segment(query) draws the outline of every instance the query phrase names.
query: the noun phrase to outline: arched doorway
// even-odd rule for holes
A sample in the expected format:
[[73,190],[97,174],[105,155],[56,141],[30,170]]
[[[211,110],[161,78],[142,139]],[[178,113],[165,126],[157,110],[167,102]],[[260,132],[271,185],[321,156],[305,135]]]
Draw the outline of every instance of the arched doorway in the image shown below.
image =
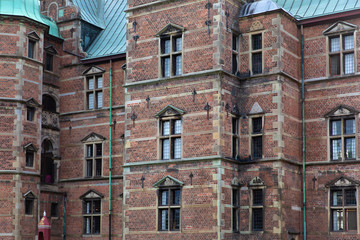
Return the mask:
[[53,157],[53,146],[50,140],[46,139],[45,139],[42,144],[41,161],[41,182],[43,183],[50,184],[54,183],[55,179],[55,167]]

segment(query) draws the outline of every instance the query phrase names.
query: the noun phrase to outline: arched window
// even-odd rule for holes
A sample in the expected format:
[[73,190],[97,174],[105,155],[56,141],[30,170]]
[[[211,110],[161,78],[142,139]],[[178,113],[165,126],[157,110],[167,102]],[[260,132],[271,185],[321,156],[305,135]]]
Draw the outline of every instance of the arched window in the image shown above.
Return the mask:
[[43,110],[52,112],[56,112],[56,102],[53,97],[52,97],[49,95],[43,95],[42,103],[43,105]]

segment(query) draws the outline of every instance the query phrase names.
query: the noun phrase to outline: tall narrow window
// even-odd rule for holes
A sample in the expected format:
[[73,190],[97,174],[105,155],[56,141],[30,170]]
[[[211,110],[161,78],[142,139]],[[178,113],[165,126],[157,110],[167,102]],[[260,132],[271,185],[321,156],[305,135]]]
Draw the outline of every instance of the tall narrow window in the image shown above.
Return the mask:
[[161,231],[180,231],[180,222],[181,196],[181,188],[162,188],[159,190],[158,211],[158,217],[159,221],[158,228]]
[[348,116],[350,117],[334,118],[329,121],[330,125],[329,127],[330,139],[330,159],[335,161],[338,160],[349,160],[356,159],[356,140],[355,135],[356,131],[355,130],[356,126],[354,117]]
[[237,117],[233,117],[232,120],[232,158],[237,159],[237,158],[239,155],[239,118]]
[[350,74],[355,72],[354,48],[354,33],[347,33],[329,37],[329,57],[330,75],[333,76],[344,74]]
[[182,40],[182,35],[166,35],[160,38],[160,48],[161,70],[161,76],[164,77],[177,76],[182,74],[182,51],[183,47]]
[[258,74],[262,73],[262,34],[251,35],[251,56],[252,70],[252,74]]
[[28,215],[32,215],[33,213],[34,203],[34,199],[32,198],[25,198],[25,214]]
[[26,153],[26,167],[33,167],[34,165],[34,151],[27,150]]
[[27,121],[33,121],[34,119],[35,112],[35,108],[33,107],[28,106],[27,109]]
[[163,160],[174,159],[180,159],[181,157],[181,142],[182,124],[182,120],[180,119],[173,118],[169,119],[162,119],[161,124],[160,140],[161,144],[161,155]]
[[331,225],[332,231],[357,231],[357,193],[356,188],[349,187],[347,188],[332,188],[330,192],[330,197],[331,219]]
[[86,79],[86,87],[87,105],[87,109],[91,110],[94,109],[98,109],[103,107],[103,77],[101,76],[88,76]]
[[51,217],[59,217],[59,211],[58,206],[59,208],[58,204],[59,203],[53,202],[51,204]]
[[49,71],[53,71],[53,54],[47,53],[46,52],[45,59],[45,69]]
[[252,158],[254,159],[258,159],[262,158],[263,148],[263,118],[261,117],[255,117],[250,119],[251,123],[251,146]]
[[31,58],[35,58],[35,51],[36,41],[35,41],[31,39],[29,39],[28,42],[28,57]]
[[255,231],[262,231],[263,229],[263,189],[252,189],[252,210],[251,208],[252,214],[252,230]]
[[102,176],[102,143],[95,143],[91,144],[86,144],[86,149],[85,168],[85,172],[86,170],[85,176],[89,178],[94,177],[98,177]]
[[232,73],[235,74],[238,72],[238,68],[239,50],[239,37],[238,35],[233,33],[232,38]]
[[84,228],[84,234],[100,234],[101,224],[101,199],[85,199],[83,202],[83,208]]
[[239,188],[233,188],[232,191],[232,217],[233,231],[235,232],[239,232],[239,228],[240,220],[239,222],[240,212],[240,193]]

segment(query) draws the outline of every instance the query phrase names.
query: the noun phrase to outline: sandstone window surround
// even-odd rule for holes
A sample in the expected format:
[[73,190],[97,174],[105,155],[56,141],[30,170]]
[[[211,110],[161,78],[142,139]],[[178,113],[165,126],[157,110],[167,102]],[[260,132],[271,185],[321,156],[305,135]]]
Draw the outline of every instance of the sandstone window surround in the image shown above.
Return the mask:
[[357,129],[356,125],[358,112],[354,109],[348,106],[340,105],[324,116],[328,119],[328,131],[329,153],[329,157],[330,161],[357,160]]
[[254,75],[263,73],[263,33],[254,33],[250,35],[250,42],[251,56],[250,58],[251,74]]
[[256,177],[251,180],[249,184],[250,200],[250,221],[249,219],[250,227],[250,231],[256,231],[256,232],[265,230],[264,229],[264,206],[265,186],[264,182],[258,177]]
[[159,148],[158,155],[159,159],[165,160],[182,159],[182,141],[183,125],[182,127],[183,119],[182,115],[186,112],[169,104],[155,115],[159,120],[158,144]]
[[166,176],[154,184],[154,187],[158,188],[158,205],[157,203],[158,209],[158,231],[181,231],[181,203],[182,187],[183,183],[176,179],[170,176]]
[[330,232],[350,232],[357,233],[358,228],[358,218],[359,218],[357,214],[358,210],[357,201],[358,203],[358,190],[359,182],[349,178],[342,176],[325,185],[329,190],[329,228]]
[[33,168],[34,168],[35,153],[38,150],[34,144],[30,143],[29,143],[24,146],[25,152],[25,163],[26,167]]
[[24,199],[24,211],[25,215],[33,216],[34,210],[34,204],[36,197],[33,193],[32,191],[29,191],[23,195]]
[[159,77],[165,78],[182,75],[183,71],[183,44],[184,40],[183,33],[185,29],[182,27],[172,23],[169,24],[159,31],[156,35],[159,39]]
[[37,59],[37,46],[40,39],[39,35],[34,31],[31,32],[27,34],[28,39],[27,50],[27,56],[28,58]]
[[54,46],[51,45],[44,48],[45,52],[45,70],[50,71],[52,72],[54,69],[54,57],[57,53],[57,51],[54,47]]
[[90,190],[79,198],[82,200],[83,206],[83,231],[84,235],[97,235],[101,234],[101,215],[102,217],[101,207],[103,195],[93,190]]
[[239,34],[238,34],[234,32],[232,34],[232,73],[236,75],[238,74],[239,58],[239,43],[240,45],[239,38]]
[[30,98],[26,100],[26,120],[32,122],[35,120],[36,107],[39,107],[40,105],[34,98]]
[[349,23],[340,21],[332,25],[322,33],[327,37],[327,41],[328,45],[327,49],[328,55],[328,76],[336,76],[352,74],[356,73],[356,34],[357,26]]
[[103,143],[105,139],[105,138],[100,135],[95,133],[92,133],[85,137],[82,141],[85,147],[84,152],[85,159],[84,162],[84,174],[85,178],[99,178],[103,175],[102,170],[103,172]]
[[258,115],[252,115],[249,119],[250,141],[250,145],[251,159],[259,159],[263,158],[263,138],[264,116],[262,115],[256,114]]
[[88,110],[92,110],[99,109],[103,108],[103,91],[104,85],[103,77],[105,70],[99,67],[93,66],[95,67],[90,67],[90,68],[83,72],[83,74],[85,78],[84,84],[86,104],[85,108]]

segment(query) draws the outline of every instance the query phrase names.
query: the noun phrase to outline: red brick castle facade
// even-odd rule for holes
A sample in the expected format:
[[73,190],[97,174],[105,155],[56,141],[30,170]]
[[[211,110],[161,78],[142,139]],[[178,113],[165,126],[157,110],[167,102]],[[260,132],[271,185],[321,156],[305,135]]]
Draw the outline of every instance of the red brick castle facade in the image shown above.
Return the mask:
[[46,0],[42,1],[30,0],[0,0],[0,155],[0,240],[39,239],[37,226],[44,210],[50,220],[52,239],[186,239],[203,240],[238,239],[360,239],[360,159],[359,155],[360,67],[359,43],[360,7],[356,1],[322,1],[268,0],[249,2],[238,0],[171,1],[167,0]]

